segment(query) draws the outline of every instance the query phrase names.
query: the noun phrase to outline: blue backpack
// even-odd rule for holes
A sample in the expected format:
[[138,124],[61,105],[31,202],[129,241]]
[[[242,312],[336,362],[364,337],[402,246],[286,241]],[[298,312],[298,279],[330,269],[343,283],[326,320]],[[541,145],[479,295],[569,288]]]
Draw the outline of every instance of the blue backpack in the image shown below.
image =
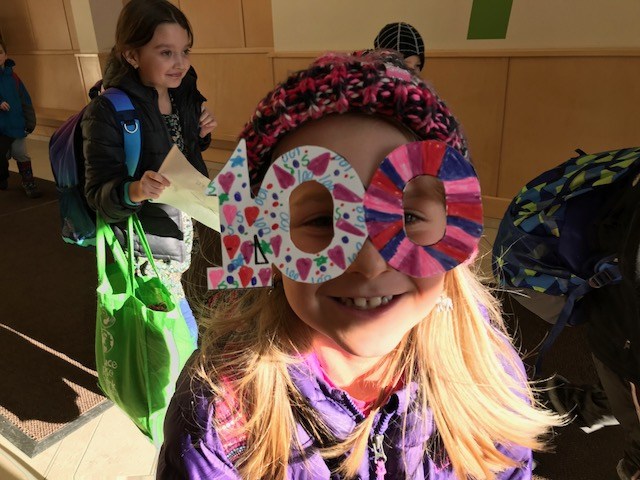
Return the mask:
[[[82,135],[80,124],[86,107],[68,119],[53,134],[49,143],[49,153],[51,166],[59,196],[59,202],[63,240],[67,243],[86,247],[95,245],[96,227],[95,212],[88,206],[84,193],[85,166],[82,145]],[[141,145],[140,122],[136,111],[127,94],[116,88],[109,88],[102,93],[114,106],[117,119],[122,127],[127,168],[130,175],[134,174],[139,160]]]
[[584,323],[584,316],[577,307],[579,300],[591,290],[620,281],[621,277],[616,258],[596,241],[594,233],[596,223],[604,221],[617,211],[616,202],[620,202],[624,189],[640,171],[640,147],[588,154],[577,149],[577,156],[546,172],[529,182],[511,202],[500,224],[493,248],[493,268],[496,279],[501,286],[518,289],[525,297],[514,296],[526,307],[543,317],[539,312],[545,310],[552,313],[546,320],[555,324],[541,347],[536,364],[536,372],[540,371],[542,359],[564,327]]

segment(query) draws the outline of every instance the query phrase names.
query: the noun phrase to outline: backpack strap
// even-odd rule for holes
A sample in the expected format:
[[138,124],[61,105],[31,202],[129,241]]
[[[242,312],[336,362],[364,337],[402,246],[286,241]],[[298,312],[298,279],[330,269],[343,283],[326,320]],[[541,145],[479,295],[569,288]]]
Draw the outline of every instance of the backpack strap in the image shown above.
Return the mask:
[[139,160],[141,148],[141,142],[140,121],[137,113],[128,95],[123,90],[112,87],[104,91],[103,95],[111,102],[115,109],[116,113],[116,117],[122,127],[123,131],[125,157],[125,161],[129,175],[134,176]]
[[538,375],[541,371],[541,367],[544,356],[558,337],[561,332],[568,323],[574,308],[575,303],[590,291],[594,289],[601,288],[607,285],[618,283],[622,280],[622,275],[619,268],[616,256],[609,256],[599,261],[594,268],[595,273],[587,280],[583,284],[576,288],[566,297],[566,301],[559,315],[555,324],[544,341],[538,354],[534,368],[534,377]]

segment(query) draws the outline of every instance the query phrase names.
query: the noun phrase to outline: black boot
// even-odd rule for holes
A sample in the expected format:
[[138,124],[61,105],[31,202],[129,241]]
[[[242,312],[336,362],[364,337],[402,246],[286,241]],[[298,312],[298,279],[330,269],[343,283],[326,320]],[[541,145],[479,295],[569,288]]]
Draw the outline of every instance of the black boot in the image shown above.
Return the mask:
[[22,162],[17,162],[18,167],[20,174],[22,177],[22,185],[28,198],[38,198],[42,196],[42,194],[36,186],[32,171],[31,161],[24,161]]
[[0,134],[0,190],[6,190],[8,187],[8,179],[9,175],[7,155],[13,139]]

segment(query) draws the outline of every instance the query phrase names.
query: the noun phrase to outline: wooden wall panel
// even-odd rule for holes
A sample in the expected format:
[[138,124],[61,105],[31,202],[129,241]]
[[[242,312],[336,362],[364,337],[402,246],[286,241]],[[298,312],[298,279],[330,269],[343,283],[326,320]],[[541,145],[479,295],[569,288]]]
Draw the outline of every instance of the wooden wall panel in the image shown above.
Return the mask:
[[26,52],[35,49],[35,42],[31,26],[28,6],[26,0],[2,0],[2,8],[0,8],[0,33],[7,44],[7,48],[12,56],[17,53]]
[[220,171],[227,162],[231,156],[234,147],[229,148],[231,149],[211,147],[203,153],[203,159],[205,160],[208,170],[209,174],[209,178],[213,179]]
[[84,87],[79,74],[75,56],[71,54],[53,54],[51,55],[15,55],[16,70],[25,83],[32,97],[35,106],[40,108],[53,109],[59,109],[67,111],[78,111],[85,105]]
[[65,11],[66,23],[68,28],[71,41],[71,45],[73,50],[79,50],[80,46],[79,45],[77,31],[74,21],[73,13],[72,9],[71,0],[63,0],[63,4]]
[[27,0],[28,2],[36,50],[72,50],[72,45],[63,0]]
[[78,67],[82,78],[84,96],[87,103],[89,101],[88,94],[89,89],[99,80],[102,78],[102,70],[100,60],[97,54],[77,54]]
[[590,152],[640,145],[640,122],[636,119],[640,100],[640,57],[569,57],[557,58],[547,57],[543,58],[511,58],[507,91],[498,197],[512,198],[523,185],[540,173],[573,156],[575,147]]
[[496,195],[497,192],[505,93],[507,80],[508,58],[433,58],[428,61],[423,76],[435,89],[461,124],[468,141],[471,157],[480,179],[483,195]]
[[273,58],[274,78],[274,85],[286,79],[291,73],[307,68],[315,58],[314,56],[309,56],[307,57],[277,57]]
[[207,104],[218,120],[219,126],[214,132],[215,139],[234,141],[244,124],[249,118],[258,102],[268,91],[272,86],[273,77],[271,59],[263,54],[222,53],[218,54],[202,54],[194,53],[191,57],[192,63],[198,74],[198,87],[208,100]]
[[110,55],[110,52],[102,52],[98,54],[98,58],[101,72],[105,72],[107,62]]
[[244,22],[245,36],[245,43],[246,47],[273,47],[273,22],[272,15],[271,0],[242,0],[242,6]]
[[209,48],[239,48],[245,45],[241,0],[180,0],[180,7],[191,23],[195,38],[194,47],[198,49]]

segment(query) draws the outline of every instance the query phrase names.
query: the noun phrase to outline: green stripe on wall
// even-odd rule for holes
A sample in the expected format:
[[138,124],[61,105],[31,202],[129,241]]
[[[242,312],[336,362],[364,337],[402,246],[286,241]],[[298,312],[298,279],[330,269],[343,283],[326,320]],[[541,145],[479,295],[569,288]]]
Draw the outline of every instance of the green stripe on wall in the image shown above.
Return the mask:
[[467,39],[505,39],[513,0],[473,0],[468,32]]

